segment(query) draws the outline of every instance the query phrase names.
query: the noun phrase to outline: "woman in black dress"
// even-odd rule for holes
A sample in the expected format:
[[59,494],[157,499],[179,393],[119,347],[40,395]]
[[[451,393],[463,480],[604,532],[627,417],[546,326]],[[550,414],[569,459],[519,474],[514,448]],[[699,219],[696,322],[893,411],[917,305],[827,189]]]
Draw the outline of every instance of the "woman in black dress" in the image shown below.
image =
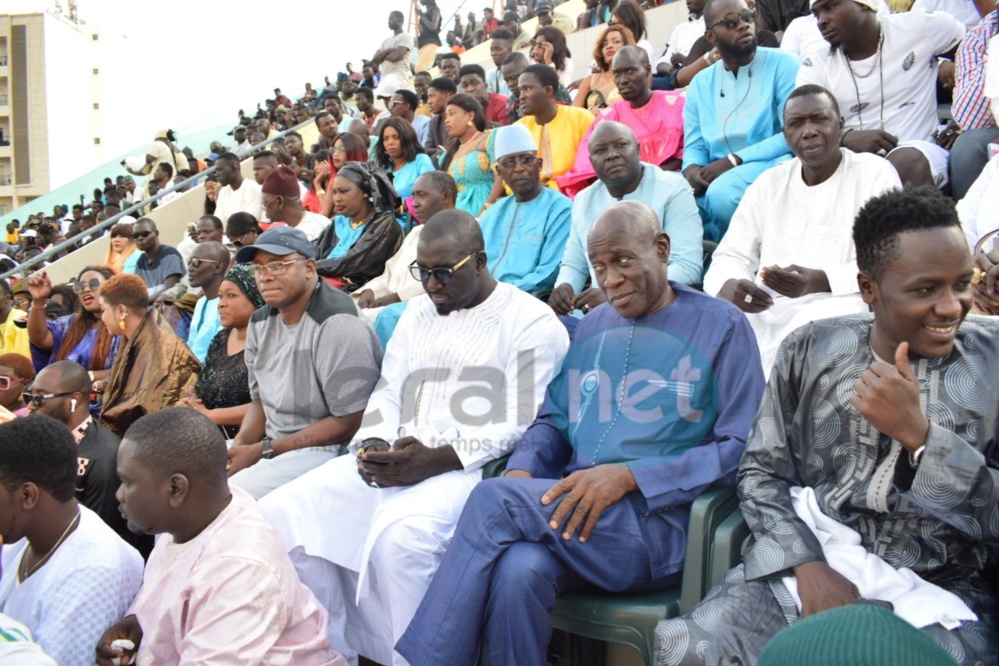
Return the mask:
[[238,431],[251,402],[244,356],[248,323],[254,312],[264,304],[252,274],[246,266],[237,264],[226,275],[220,287],[219,316],[223,327],[211,342],[202,372],[199,376],[193,396],[184,400],[181,404],[194,408],[207,416],[222,429],[227,439],[233,438]]

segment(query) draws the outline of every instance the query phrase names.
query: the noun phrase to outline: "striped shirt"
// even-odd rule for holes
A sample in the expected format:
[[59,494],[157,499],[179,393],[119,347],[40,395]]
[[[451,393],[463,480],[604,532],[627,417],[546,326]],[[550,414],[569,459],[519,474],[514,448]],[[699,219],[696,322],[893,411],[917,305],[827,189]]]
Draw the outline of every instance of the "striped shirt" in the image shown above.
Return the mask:
[[959,49],[956,63],[955,86],[952,107],[952,115],[963,130],[997,127],[991,108],[990,101],[984,94],[987,60],[986,55],[990,39],[999,32],[999,9],[987,15],[978,25],[967,30],[965,37]]

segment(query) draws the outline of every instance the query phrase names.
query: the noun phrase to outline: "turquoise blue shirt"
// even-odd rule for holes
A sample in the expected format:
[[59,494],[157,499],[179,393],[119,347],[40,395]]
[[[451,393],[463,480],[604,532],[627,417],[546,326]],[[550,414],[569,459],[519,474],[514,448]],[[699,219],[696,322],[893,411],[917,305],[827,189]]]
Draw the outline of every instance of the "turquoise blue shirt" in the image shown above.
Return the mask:
[[123,264],[122,272],[128,274],[135,274],[136,272],[138,260],[142,256],[143,252],[137,249],[127,258],[126,258]]
[[339,215],[333,218],[332,223],[334,226],[338,241],[336,245],[325,258],[329,259],[341,257],[347,253],[359,239],[364,232],[366,225],[362,225],[355,229],[351,229],[351,219],[345,216]]
[[537,294],[551,290],[555,284],[555,279],[570,231],[572,212],[572,200],[551,188],[542,188],[541,193],[532,200],[521,203],[513,196],[504,197],[486,211],[480,221],[483,234],[490,272],[497,280],[508,283],[528,293]]
[[201,297],[196,304],[190,324],[189,334],[187,340],[187,345],[203,365],[211,342],[221,328],[218,309],[219,297],[212,299]]
[[664,230],[670,238],[670,254],[668,262],[668,279],[685,284],[698,284],[701,280],[703,227],[691,188],[684,177],[643,162],[643,176],[636,190],[618,199],[612,197],[603,183],[598,180],[578,194],[573,204],[571,231],[555,284],[569,283],[577,294],[585,287],[587,275],[592,278],[592,287],[597,284],[588,259],[587,241],[591,228],[602,211],[618,200],[638,200],[650,206],[662,222]]
[[769,161],[791,153],[782,133],[784,103],[794,89],[800,62],[794,54],[776,49],[759,47],[751,64],[738,70],[738,76],[725,69],[723,61],[719,61],[698,74],[687,89],[684,111],[684,148],[682,169],[694,164],[704,166],[731,153],[737,154],[743,163]]
[[409,162],[400,169],[392,172],[393,176],[393,185],[396,190],[402,199],[410,198],[413,193],[413,187],[418,177],[424,173],[436,170],[429,156],[423,153],[419,153],[413,161]]

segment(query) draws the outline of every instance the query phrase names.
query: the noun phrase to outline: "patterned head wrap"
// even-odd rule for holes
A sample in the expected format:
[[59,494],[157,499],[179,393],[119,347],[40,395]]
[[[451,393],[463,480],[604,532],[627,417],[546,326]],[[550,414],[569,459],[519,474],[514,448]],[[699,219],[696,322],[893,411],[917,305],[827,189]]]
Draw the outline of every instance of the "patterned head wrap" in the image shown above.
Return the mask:
[[235,283],[252,304],[258,309],[264,306],[265,302],[258,290],[254,276],[246,264],[235,264],[222,279]]

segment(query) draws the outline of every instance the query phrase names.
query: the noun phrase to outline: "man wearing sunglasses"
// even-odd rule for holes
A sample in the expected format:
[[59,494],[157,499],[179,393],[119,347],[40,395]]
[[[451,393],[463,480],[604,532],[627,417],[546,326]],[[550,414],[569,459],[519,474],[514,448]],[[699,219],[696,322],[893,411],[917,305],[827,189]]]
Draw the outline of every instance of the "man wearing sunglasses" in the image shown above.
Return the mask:
[[723,236],[746,188],[766,169],[789,158],[790,151],[782,132],[782,113],[784,102],[795,87],[795,79],[800,64],[796,56],[776,49],[757,47],[755,14],[743,0],[710,0],[704,10],[707,40],[717,49],[722,59],[696,75],[688,88],[684,112],[684,148],[682,170],[695,193],[704,225],[704,238],[716,241]]
[[94,512],[123,539],[137,549],[145,556],[151,551],[153,543],[150,537],[132,533],[121,514],[115,494],[120,483],[116,469],[120,439],[92,417],[89,411],[91,387],[92,382],[86,368],[73,361],[58,361],[40,371],[35,379],[31,390],[24,395],[30,412],[51,417],[64,424],[71,432],[76,442],[78,466],[77,472],[76,497],[79,502]]
[[[164,290],[170,289],[178,283],[185,272],[182,257],[179,251],[160,242],[158,229],[154,221],[148,218],[141,218],[133,224],[133,238],[137,247],[143,254],[139,257],[136,267],[136,273],[146,284],[152,297],[158,296]],[[162,291],[156,288],[163,287]]]
[[266,497],[260,504],[281,536],[301,577],[331,613],[331,643],[385,665],[402,663],[392,648],[407,626],[428,585],[448,543],[467,496],[482,477],[482,466],[508,452],[532,420],[554,369],[569,346],[566,332],[547,305],[512,286],[499,282],[490,274],[480,224],[466,212],[451,210],[438,213],[423,226],[412,271],[427,293],[410,301],[387,350],[380,386],[368,403],[363,427],[354,438],[358,455],[334,460]]
[[265,231],[255,245],[242,248],[236,255],[237,263],[252,263],[258,289],[267,305],[254,314],[248,327],[244,358],[248,371],[251,405],[229,450],[231,483],[259,498],[340,454],[359,427],[364,409],[378,379],[382,351],[371,327],[358,313],[356,306],[346,294],[327,285],[316,273],[314,248],[301,230],[284,226]]
[[221,328],[218,311],[219,295],[222,280],[229,268],[231,257],[229,251],[222,243],[215,241],[208,241],[197,244],[188,262],[188,279],[192,288],[201,288],[202,294],[195,305],[186,342],[188,346],[202,364],[204,363],[210,343]]

